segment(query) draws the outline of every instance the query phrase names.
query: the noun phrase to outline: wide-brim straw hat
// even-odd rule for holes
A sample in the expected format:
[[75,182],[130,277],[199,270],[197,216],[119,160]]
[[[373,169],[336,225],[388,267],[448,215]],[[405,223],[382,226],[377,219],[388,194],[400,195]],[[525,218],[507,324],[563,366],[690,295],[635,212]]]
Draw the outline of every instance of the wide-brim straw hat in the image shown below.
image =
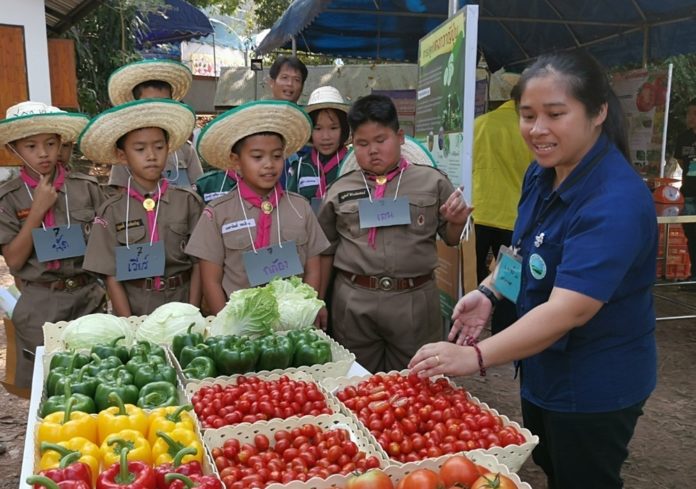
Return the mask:
[[187,94],[192,82],[192,72],[188,67],[177,61],[169,60],[147,59],[124,65],[113,72],[108,81],[108,92],[112,105],[119,105],[134,100],[133,89],[139,84],[147,81],[156,80],[168,82],[172,89],[172,99],[179,101]]
[[117,106],[107,110],[97,116],[89,122],[80,136],[78,143],[81,151],[88,159],[96,163],[120,164],[115,143],[123,136],[134,130],[153,127],[163,129],[168,135],[169,152],[172,153],[185,144],[195,126],[195,114],[192,108],[182,103],[169,99],[142,99]]
[[[437,167],[437,164],[431,153],[420,142],[409,136],[404,136],[404,142],[401,146],[401,156],[406,159],[409,163],[427,166]],[[344,159],[339,169],[339,175],[343,175],[349,172],[360,168],[352,148]]]
[[339,91],[335,87],[329,86],[322,86],[314,90],[310,95],[308,103],[305,107],[305,111],[309,113],[320,110],[327,109],[335,109],[347,113],[349,109],[349,104],[346,103]]
[[0,121],[0,146],[24,138],[41,134],[58,134],[63,142],[72,142],[76,140],[80,133],[88,123],[89,119],[86,115],[77,113],[69,113],[40,102],[27,101],[9,107],[6,112],[6,118]]
[[248,136],[259,133],[268,132],[280,134],[283,138],[285,143],[284,153],[286,157],[296,152],[304,146],[310,138],[312,126],[311,120],[304,110],[292,102],[273,100],[261,100],[247,103],[223,113],[210,122],[200,133],[197,143],[197,149],[199,156],[209,164],[222,169],[227,169],[231,166],[230,155],[232,147],[240,140]]

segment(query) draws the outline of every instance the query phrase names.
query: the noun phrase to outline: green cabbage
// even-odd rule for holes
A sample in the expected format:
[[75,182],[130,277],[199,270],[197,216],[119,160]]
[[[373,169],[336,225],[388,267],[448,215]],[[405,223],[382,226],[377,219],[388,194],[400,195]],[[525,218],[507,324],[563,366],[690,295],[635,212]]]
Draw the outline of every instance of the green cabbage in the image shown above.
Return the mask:
[[232,335],[237,335],[255,337],[263,336],[273,332],[273,325],[277,323],[279,318],[278,304],[272,290],[267,287],[260,288],[244,289],[232,293],[228,302],[218,314],[211,324],[211,336]]
[[123,318],[108,314],[95,313],[83,316],[70,322],[63,330],[61,334],[61,338],[67,349],[90,349],[93,345],[108,343],[118,337],[125,336],[125,339],[119,344],[129,345],[133,343],[134,334],[128,322]]
[[160,306],[144,319],[142,323],[136,332],[136,339],[143,340],[157,344],[171,344],[174,336],[186,333],[188,327],[193,323],[192,332],[198,332],[203,333],[206,323],[198,308],[188,303],[172,302]]
[[282,279],[275,279],[269,283],[266,287],[272,290],[277,300],[279,313],[279,319],[274,328],[279,331],[296,329],[313,326],[315,318],[325,303],[317,298],[317,293],[315,289],[297,277],[293,277],[288,280]]

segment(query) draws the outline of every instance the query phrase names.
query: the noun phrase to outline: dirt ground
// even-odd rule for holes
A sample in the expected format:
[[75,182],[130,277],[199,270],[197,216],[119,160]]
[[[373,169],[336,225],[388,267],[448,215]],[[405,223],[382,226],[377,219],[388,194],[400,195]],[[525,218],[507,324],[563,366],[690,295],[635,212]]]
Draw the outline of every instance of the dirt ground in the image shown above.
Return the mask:
[[[659,322],[656,331],[659,350],[659,371],[658,387],[646,404],[644,416],[639,420],[635,435],[630,446],[630,456],[624,468],[623,475],[626,489],[672,489],[692,487],[696,464],[696,376],[690,375],[692,367],[696,362],[696,319]],[[17,488],[21,466],[28,407],[28,401],[14,397],[0,388],[0,432],[0,444],[4,445],[5,451],[0,448],[0,489]],[[486,379],[472,378],[463,380],[463,384],[475,395],[511,418],[521,423],[517,382],[512,377],[513,370],[511,365],[490,369]],[[657,287],[655,292],[658,316],[687,314],[696,310],[696,285],[684,286]],[[530,459],[521,470],[520,477],[536,489],[545,489],[545,476]],[[4,378],[6,338],[3,331],[0,327],[0,378]],[[0,257],[0,286],[8,285],[11,281],[4,263]],[[675,299],[691,305],[691,309],[674,304]]]

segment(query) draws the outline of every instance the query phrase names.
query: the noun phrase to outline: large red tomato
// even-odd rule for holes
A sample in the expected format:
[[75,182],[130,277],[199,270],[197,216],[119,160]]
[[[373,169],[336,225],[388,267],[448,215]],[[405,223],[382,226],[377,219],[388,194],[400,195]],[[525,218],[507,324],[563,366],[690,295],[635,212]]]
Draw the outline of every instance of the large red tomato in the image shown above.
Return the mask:
[[443,482],[439,475],[434,471],[427,469],[418,469],[405,477],[399,484],[399,489],[441,489],[444,487]]
[[378,469],[372,469],[361,475],[350,477],[345,488],[346,489],[393,489],[393,484],[390,478],[385,473]]
[[440,468],[440,476],[446,487],[450,487],[458,483],[462,484],[466,487],[470,487],[481,475],[474,463],[464,456],[456,455],[448,459]]
[[646,112],[651,110],[655,105],[655,94],[653,85],[649,82],[645,82],[640,88],[638,93],[636,97],[636,106],[639,112]]
[[518,489],[516,484],[509,478],[499,473],[493,473],[489,472],[483,475],[472,484],[470,489]]

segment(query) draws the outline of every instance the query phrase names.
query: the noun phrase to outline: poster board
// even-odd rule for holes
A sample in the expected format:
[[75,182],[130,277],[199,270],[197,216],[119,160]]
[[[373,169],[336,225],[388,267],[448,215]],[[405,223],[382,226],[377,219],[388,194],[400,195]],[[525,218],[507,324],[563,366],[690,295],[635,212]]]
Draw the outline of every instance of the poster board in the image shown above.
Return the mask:
[[391,98],[397,110],[400,128],[404,130],[404,134],[412,137],[415,136],[415,116],[416,94],[416,90],[402,89],[404,90],[373,90],[372,94],[387,96]]

